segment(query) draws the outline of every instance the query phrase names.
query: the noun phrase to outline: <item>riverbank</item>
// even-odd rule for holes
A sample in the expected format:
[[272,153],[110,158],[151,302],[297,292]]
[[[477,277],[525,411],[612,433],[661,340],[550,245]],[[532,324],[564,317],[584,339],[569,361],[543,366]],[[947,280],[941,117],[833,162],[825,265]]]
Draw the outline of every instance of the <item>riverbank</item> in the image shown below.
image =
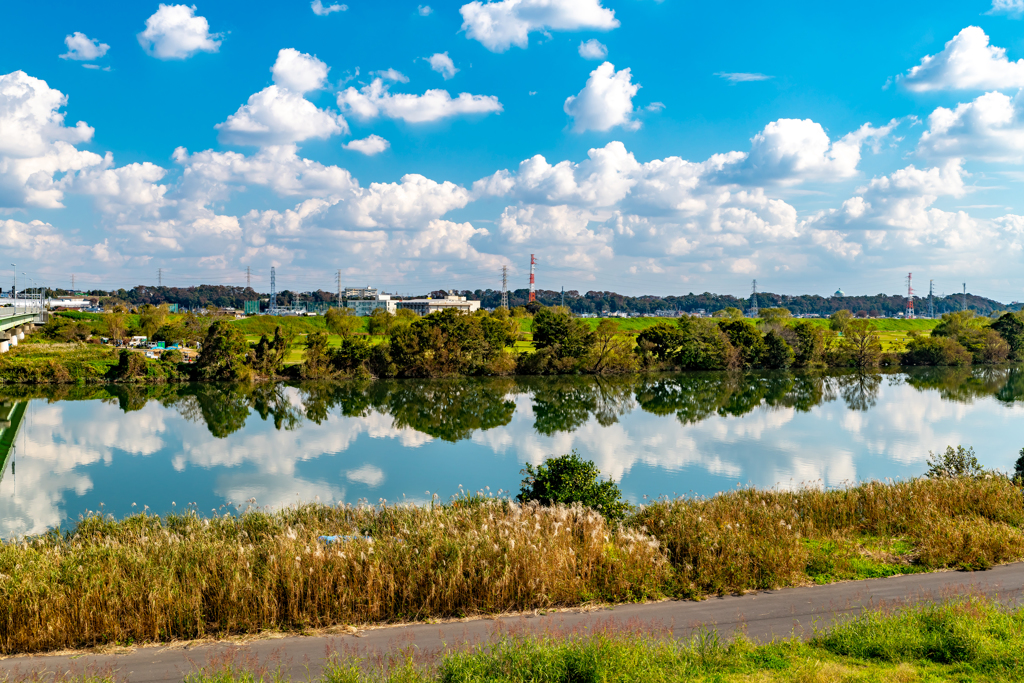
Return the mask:
[[[333,379],[350,377],[407,378],[468,376],[615,375],[685,370],[820,368],[857,368],[863,370],[901,365],[953,366],[1000,363],[1023,354],[1024,349],[1007,343],[1004,332],[1014,339],[1015,330],[956,315],[943,320],[848,320],[845,334],[828,329],[829,320],[766,322],[762,328],[744,319],[575,319],[559,311],[540,311],[535,317],[510,318],[507,313],[453,318],[447,313],[414,320],[406,317],[385,326],[360,318],[343,335],[330,333],[324,318],[254,318],[203,323],[196,317],[169,316],[157,337],[169,340],[189,329],[207,350],[194,362],[185,363],[180,351],[163,352],[158,358],[147,358],[141,349],[119,351],[98,341],[97,330],[104,325],[103,314],[60,313],[46,326],[0,358],[0,383],[30,384],[155,383],[214,380]],[[372,337],[366,330],[383,332]]]
[[[304,505],[274,512],[256,510],[206,517],[193,510],[161,518],[144,512],[118,521],[96,515],[86,517],[72,530],[3,544],[0,548],[0,608],[7,617],[0,635],[0,651],[7,654],[128,642],[143,643],[278,630],[291,631],[357,623],[386,623],[590,604],[641,601],[664,597],[693,598],[765,588],[900,574],[944,568],[978,569],[1024,557],[1024,518],[1019,489],[1003,477],[872,483],[835,491],[740,490],[710,498],[657,501],[634,512],[620,525],[611,525],[593,511],[578,507],[540,507],[480,496],[464,496],[447,504],[355,506]],[[320,536],[343,537],[326,544]]]

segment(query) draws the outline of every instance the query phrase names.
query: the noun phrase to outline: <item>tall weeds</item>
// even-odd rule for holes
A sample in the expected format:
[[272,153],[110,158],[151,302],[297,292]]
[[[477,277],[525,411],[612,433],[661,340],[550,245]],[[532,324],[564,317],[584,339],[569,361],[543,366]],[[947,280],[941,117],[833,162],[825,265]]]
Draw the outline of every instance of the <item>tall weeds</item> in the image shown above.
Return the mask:
[[[901,538],[911,545],[917,562],[925,567],[977,568],[1024,557],[1024,511],[1020,489],[1004,478],[872,483],[840,490],[738,491],[705,499],[665,500],[640,509],[623,523],[611,527],[600,514],[582,507],[520,505],[506,500],[463,498],[446,505],[328,506],[314,503],[274,512],[251,510],[237,516],[203,517],[193,512],[163,517],[141,514],[117,521],[97,515],[83,518],[73,531],[0,544],[0,652],[6,654],[119,642],[163,641],[279,629],[298,630],[353,623],[402,621],[607,602],[637,601],[665,596],[688,597],[790,585],[807,581],[811,539]],[[354,538],[326,545],[320,535],[346,535]]]

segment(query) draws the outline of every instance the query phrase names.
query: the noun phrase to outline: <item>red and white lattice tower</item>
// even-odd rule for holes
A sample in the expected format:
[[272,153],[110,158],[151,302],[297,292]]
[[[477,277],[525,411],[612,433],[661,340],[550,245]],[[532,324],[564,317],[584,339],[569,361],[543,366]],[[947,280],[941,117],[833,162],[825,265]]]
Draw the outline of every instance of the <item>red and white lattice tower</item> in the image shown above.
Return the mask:
[[529,285],[529,293],[528,302],[536,302],[535,281],[535,267],[536,261],[535,256],[531,254],[530,280]]
[[912,273],[908,273],[907,279],[908,293],[908,299],[906,313],[906,319],[915,318],[913,298],[912,277]]

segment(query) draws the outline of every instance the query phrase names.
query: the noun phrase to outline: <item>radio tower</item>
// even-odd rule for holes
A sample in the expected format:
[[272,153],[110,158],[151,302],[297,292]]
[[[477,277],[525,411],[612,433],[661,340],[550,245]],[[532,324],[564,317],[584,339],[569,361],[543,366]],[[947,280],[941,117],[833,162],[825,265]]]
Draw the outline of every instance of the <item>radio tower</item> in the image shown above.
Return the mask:
[[276,288],[276,274],[275,269],[273,266],[271,269],[270,281],[271,287],[269,307],[269,311],[270,315],[277,315]]
[[929,284],[929,318],[933,319],[935,318],[934,303],[934,281],[930,279]]
[[508,300],[507,281],[507,265],[502,267],[502,281],[501,304],[501,308],[508,310],[509,306]]
[[908,288],[908,299],[905,317],[909,319],[915,318],[914,304],[913,301],[912,273],[909,273],[906,279]]
[[754,279],[752,285],[751,305],[750,312],[750,318],[757,318],[759,315],[759,310],[757,296],[757,284],[756,279]]
[[528,302],[536,302],[535,281],[535,267],[536,261],[535,256],[531,254],[530,280],[529,285],[529,295]]

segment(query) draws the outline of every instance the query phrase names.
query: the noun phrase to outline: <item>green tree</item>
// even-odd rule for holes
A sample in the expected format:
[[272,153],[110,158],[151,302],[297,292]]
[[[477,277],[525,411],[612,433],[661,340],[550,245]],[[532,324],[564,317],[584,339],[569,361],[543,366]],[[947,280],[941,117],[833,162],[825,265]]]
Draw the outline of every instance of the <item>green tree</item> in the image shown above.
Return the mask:
[[246,381],[250,379],[252,373],[246,361],[249,353],[249,346],[241,332],[227,321],[217,321],[210,326],[203,343],[196,365],[197,375],[204,380]]
[[521,502],[537,501],[543,505],[566,504],[578,503],[597,510],[609,520],[622,519],[632,506],[622,499],[621,491],[613,479],[601,481],[600,471],[592,461],[584,460],[575,450],[571,454],[548,459],[535,469],[529,462],[521,472],[524,476],[517,500]]
[[796,339],[794,346],[794,364],[798,367],[805,367],[813,365],[821,361],[824,351],[824,331],[817,325],[809,321],[801,320],[793,324],[792,330]]
[[985,475],[985,471],[975,455],[973,448],[965,448],[958,445],[955,450],[952,446],[947,446],[946,450],[937,455],[930,451],[927,463],[929,467],[926,476],[930,478],[957,478],[966,477],[977,478]]
[[302,377],[306,379],[324,379],[332,374],[331,359],[328,336],[325,332],[319,332],[308,333],[305,344],[305,358],[301,370]]
[[343,337],[347,337],[355,333],[361,323],[359,319],[355,314],[354,310],[345,308],[330,308],[325,315],[325,322],[328,329],[333,333]]
[[907,344],[906,350],[902,355],[900,361],[903,365],[941,366],[963,366],[970,365],[972,361],[972,355],[956,340],[949,337],[912,335]]
[[139,328],[143,335],[152,338],[155,332],[163,325],[168,313],[167,307],[163,305],[159,306],[147,305],[143,306],[139,314]]
[[776,325],[780,325],[785,323],[792,318],[792,314],[788,309],[779,307],[760,309],[759,314],[761,324],[767,326]]
[[772,369],[782,369],[790,367],[793,363],[795,356],[794,350],[786,341],[780,333],[774,330],[769,330],[764,337],[764,349],[761,362],[764,367]]
[[1024,360],[1024,314],[1019,313],[1005,313],[995,322],[991,326],[1008,344],[1010,357],[1014,360]]
[[866,320],[852,320],[847,323],[842,345],[842,349],[855,367],[860,368],[866,368],[877,367],[881,361],[882,349],[877,332],[872,329],[870,321]]
[[731,367],[738,362],[738,353],[731,343],[729,338],[717,323],[709,319],[685,316],[679,319],[677,325],[680,333],[679,345],[672,353],[673,362],[682,369],[691,370],[719,370]]
[[290,340],[283,331],[281,326],[276,326],[273,339],[268,339],[267,335],[262,335],[259,341],[249,354],[248,364],[258,375],[271,378],[280,374],[283,369],[283,363],[290,345]]
[[722,322],[718,325],[728,337],[732,345],[739,353],[742,364],[746,367],[759,367],[766,350],[765,343],[760,331],[751,323],[746,320],[731,320]]
[[105,315],[108,336],[112,339],[120,340],[125,338],[126,330],[126,317],[124,312],[116,308]]
[[742,310],[735,307],[727,307],[714,312],[711,317],[718,318],[724,318],[730,320],[742,320],[744,317]]
[[1019,456],[1015,463],[1014,472],[1014,479],[1020,482],[1024,481],[1024,447],[1019,452]]
[[533,337],[535,345],[538,349],[551,348],[559,358],[582,358],[590,351],[596,340],[596,336],[587,323],[577,318],[572,317],[567,309],[557,307],[555,308],[542,308],[534,315],[533,326]]
[[838,310],[830,316],[830,329],[835,332],[845,335],[847,327],[853,318],[853,314],[848,310]]
[[376,308],[372,310],[367,323],[367,329],[370,334],[376,336],[385,336],[389,334],[395,320],[395,316],[390,313],[385,309],[381,308]]

